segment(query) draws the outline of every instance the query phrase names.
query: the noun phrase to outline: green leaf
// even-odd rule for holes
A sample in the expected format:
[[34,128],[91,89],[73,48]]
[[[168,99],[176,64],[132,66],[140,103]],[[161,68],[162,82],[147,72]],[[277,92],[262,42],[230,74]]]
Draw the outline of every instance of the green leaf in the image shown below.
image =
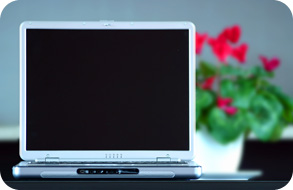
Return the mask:
[[211,91],[204,90],[200,88],[196,88],[196,120],[197,124],[201,124],[199,123],[203,122],[204,118],[205,115],[203,114],[204,110],[212,104],[214,100],[214,96]]
[[246,112],[241,110],[238,110],[238,111],[235,115],[231,116],[227,115],[224,111],[218,108],[213,108],[210,113],[208,117],[208,123],[211,134],[217,141],[223,144],[226,144],[238,138],[241,133],[244,132],[247,127],[246,116]]
[[221,65],[220,69],[220,73],[223,77],[223,75],[227,75],[236,76],[240,74],[240,68],[236,68],[231,65]]
[[281,138],[284,127],[283,125],[279,124],[277,124],[276,127],[275,127],[271,137],[269,140],[270,141],[274,142],[280,140],[280,138]]
[[252,67],[251,70],[251,74],[257,77],[267,77],[271,78],[274,77],[274,73],[272,72],[267,72],[264,68],[259,66],[254,66],[256,67]]
[[236,106],[237,108],[241,108],[248,109],[248,108],[250,105],[251,98],[256,94],[256,90],[254,86],[255,86],[252,80],[246,79],[245,80],[239,79],[235,82],[232,82],[234,81],[227,79],[223,79],[220,84],[221,90],[221,96],[226,97],[232,98],[233,100],[232,105]]
[[265,141],[269,141],[275,134],[276,128],[278,127],[278,123],[280,119],[280,115],[283,109],[282,106],[274,96],[270,94],[265,92],[256,96],[252,99],[250,112],[247,115],[248,122],[251,128],[251,129],[260,140]]
[[203,75],[205,78],[210,77],[216,75],[217,71],[217,67],[214,65],[204,61],[201,61],[199,64],[199,73]]
[[220,72],[221,75],[223,76],[227,75],[230,76],[234,76],[247,78],[247,77],[251,76],[251,72],[250,70],[246,70],[239,67],[237,67],[230,65],[221,65]]
[[201,108],[199,109],[203,109],[207,107],[213,103],[214,99],[214,98],[211,92],[206,90],[203,90],[199,88],[196,88],[196,107]]
[[224,97],[233,97],[235,93],[236,87],[232,80],[228,79],[223,79],[220,83],[220,88],[221,96]]
[[272,85],[268,87],[268,92],[269,92],[275,95],[283,106],[284,110],[283,114],[283,118],[284,118],[286,122],[292,123],[293,121],[293,99],[282,92],[280,88],[275,86],[272,86]]
[[278,115],[279,116],[280,116],[284,109],[283,106],[276,96],[270,92],[266,91],[260,93],[270,104],[274,110],[274,113],[275,111]]
[[250,105],[251,99],[255,96],[256,92],[255,85],[254,86],[254,81],[248,79],[244,80],[240,80],[239,78],[238,83],[238,85],[235,93],[234,100],[232,104],[233,105],[237,107],[237,108],[241,108],[248,109]]

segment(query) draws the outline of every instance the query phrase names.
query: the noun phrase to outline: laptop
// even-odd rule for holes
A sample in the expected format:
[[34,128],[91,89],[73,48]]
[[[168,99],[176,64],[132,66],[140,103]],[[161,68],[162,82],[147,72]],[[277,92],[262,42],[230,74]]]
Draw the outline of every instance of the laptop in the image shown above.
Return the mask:
[[194,162],[195,104],[195,28],[191,22],[122,22],[108,21],[86,22],[44,22],[28,21],[22,23],[20,27],[20,156],[23,161],[13,167],[13,174],[15,178],[179,178],[192,179],[201,177],[201,167]]

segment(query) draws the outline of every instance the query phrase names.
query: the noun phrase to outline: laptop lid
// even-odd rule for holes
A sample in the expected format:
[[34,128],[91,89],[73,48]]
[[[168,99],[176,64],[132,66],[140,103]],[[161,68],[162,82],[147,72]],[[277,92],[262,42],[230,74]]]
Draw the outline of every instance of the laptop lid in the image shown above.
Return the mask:
[[194,157],[194,149],[193,144],[195,125],[195,26],[189,22],[114,22],[110,21],[90,22],[32,22],[23,22],[20,27],[20,157],[25,160],[42,160],[48,158],[54,158],[66,160],[156,160],[160,158],[190,160]]

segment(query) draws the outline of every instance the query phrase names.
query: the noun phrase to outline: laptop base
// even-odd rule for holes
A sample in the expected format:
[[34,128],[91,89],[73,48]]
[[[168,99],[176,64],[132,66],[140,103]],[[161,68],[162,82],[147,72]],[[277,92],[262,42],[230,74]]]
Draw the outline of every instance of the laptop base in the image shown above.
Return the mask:
[[18,179],[21,178],[46,178],[50,179],[57,178],[80,178],[78,179],[87,178],[99,178],[103,179],[108,178],[145,178],[161,178],[188,179],[196,179],[200,177],[202,172],[201,166],[196,165],[190,166],[181,166],[169,164],[158,164],[155,166],[144,166],[141,164],[134,164],[131,166],[113,166],[113,164],[106,165],[100,166],[93,166],[90,164],[85,164],[73,166],[67,166],[49,165],[45,166],[41,164],[40,166],[32,165],[34,166],[27,166],[25,161],[13,167],[13,176]]

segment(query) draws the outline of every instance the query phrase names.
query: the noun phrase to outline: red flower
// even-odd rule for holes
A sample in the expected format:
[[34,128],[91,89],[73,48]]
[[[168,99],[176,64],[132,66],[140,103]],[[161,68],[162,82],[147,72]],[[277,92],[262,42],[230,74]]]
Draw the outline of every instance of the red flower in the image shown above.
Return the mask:
[[226,107],[227,105],[231,104],[233,100],[230,98],[217,97],[217,106],[220,108]]
[[228,57],[231,53],[232,49],[228,43],[223,38],[219,37],[217,39],[211,38],[208,41],[208,42],[211,47],[213,52],[221,63],[226,63]]
[[233,43],[237,43],[239,41],[241,34],[241,29],[239,25],[235,25],[231,27],[228,27],[225,29],[224,30],[220,35],[221,38],[224,38],[229,41]]
[[232,56],[241,63],[244,63],[246,60],[246,54],[248,49],[248,45],[245,43],[243,43],[243,44],[237,47],[232,50]]
[[212,87],[215,79],[214,75],[213,77],[210,77],[205,80],[201,85],[202,88],[206,90],[210,90]]
[[278,66],[279,68],[280,63],[280,59],[276,57],[274,57],[270,60],[267,59],[267,57],[261,56],[258,57],[261,59],[261,60],[263,64],[265,70],[269,72],[271,72],[277,68]]
[[229,105],[231,104],[233,100],[230,98],[217,97],[217,106],[224,111],[229,115],[233,115],[237,113],[238,109],[235,107]]
[[204,44],[204,43],[208,37],[208,35],[206,33],[202,34],[201,34],[197,32],[196,33],[196,54],[201,54],[202,48]]
[[228,106],[224,108],[224,111],[229,115],[233,115],[237,113],[238,109],[236,107]]

